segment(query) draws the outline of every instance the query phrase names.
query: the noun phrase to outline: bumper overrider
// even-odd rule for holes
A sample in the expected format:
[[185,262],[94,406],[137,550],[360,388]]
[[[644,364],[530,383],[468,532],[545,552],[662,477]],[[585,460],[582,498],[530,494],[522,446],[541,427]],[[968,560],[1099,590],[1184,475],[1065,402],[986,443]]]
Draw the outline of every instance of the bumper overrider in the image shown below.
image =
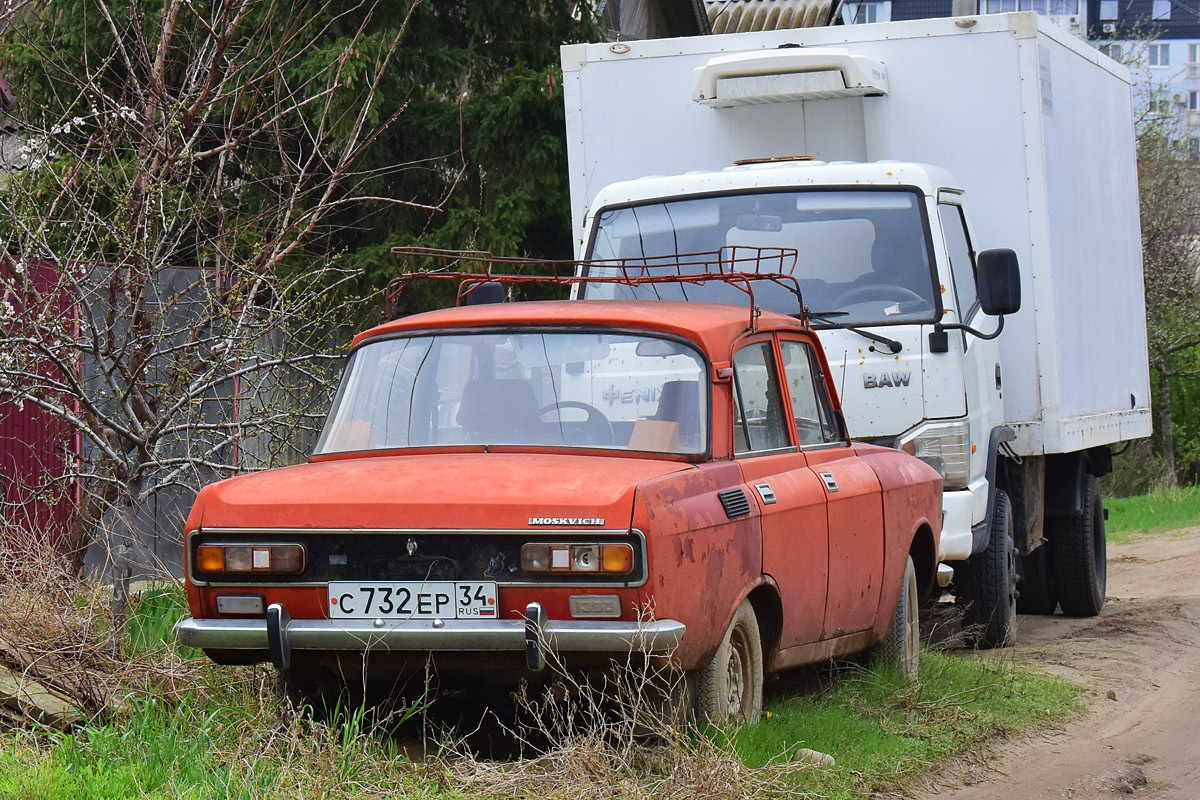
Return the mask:
[[526,605],[524,620],[402,620],[292,619],[283,605],[275,602],[268,607],[265,619],[183,619],[175,628],[180,645],[204,649],[268,651],[273,664],[281,670],[290,667],[292,650],[397,652],[410,651],[525,651],[528,669],[537,672],[545,668],[547,651],[602,653],[669,653],[682,642],[685,625],[675,620],[624,621],[618,620],[549,620],[540,602]]

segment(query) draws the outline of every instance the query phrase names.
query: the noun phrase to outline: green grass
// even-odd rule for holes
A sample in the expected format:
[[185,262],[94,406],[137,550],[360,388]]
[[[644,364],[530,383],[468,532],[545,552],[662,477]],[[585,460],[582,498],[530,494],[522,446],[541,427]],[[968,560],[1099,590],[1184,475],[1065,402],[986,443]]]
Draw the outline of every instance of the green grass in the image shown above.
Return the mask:
[[[187,616],[185,589],[180,583],[154,584],[143,591],[133,593],[130,601],[128,630],[130,647],[135,655],[174,645],[173,626],[181,619]],[[199,651],[189,649],[184,655],[199,656]]]
[[277,706],[251,694],[244,683],[202,703],[163,703],[156,700],[135,699],[120,720],[106,725],[88,726],[72,734],[36,734],[9,733],[0,738],[0,797],[13,800],[115,800],[125,798],[212,800],[231,798],[313,798],[454,797],[452,793],[436,794],[436,786],[384,738],[365,733],[361,715],[353,715],[331,728],[296,719],[281,723]]
[[1109,542],[1126,543],[1137,534],[1158,533],[1189,527],[1200,526],[1200,487],[1182,487],[1139,496],[1120,498],[1105,498],[1104,504],[1110,513],[1105,527]]
[[[344,715],[339,723],[327,726],[285,714],[271,693],[272,672],[264,667],[235,669],[207,666],[196,671],[183,697],[137,695],[127,699],[114,719],[66,734],[9,730],[0,734],[0,798],[21,800],[113,800],[120,798],[215,800],[227,798],[318,798],[354,800],[392,796],[446,800],[489,797],[491,783],[466,789],[446,764],[413,763],[385,732],[364,724],[361,714]],[[888,669],[855,667],[836,670],[821,691],[802,692],[786,677],[770,693],[763,723],[723,736],[721,745],[751,768],[793,757],[798,746],[832,754],[837,766],[787,772],[783,779],[795,789],[835,798],[854,798],[894,788],[942,758],[966,751],[985,738],[1059,719],[1075,710],[1080,690],[1043,673],[996,660],[928,652],[923,655],[920,684],[909,687]],[[133,653],[156,651],[170,641],[170,627],[183,612],[183,595],[176,587],[159,587],[140,594],[131,605],[130,638]],[[599,771],[579,793],[597,797],[615,794],[621,780]],[[745,787],[727,776],[712,797],[739,797]],[[538,797],[545,793],[535,780],[517,791],[520,796]]]
[[748,766],[760,765],[790,747],[805,747],[834,756],[836,766],[802,773],[802,789],[835,798],[861,798],[875,791],[885,791],[943,758],[965,752],[988,737],[1050,722],[1074,711],[1080,689],[1041,672],[968,655],[950,655],[928,652],[922,654],[921,679],[917,687],[906,687],[899,676],[883,668],[854,670],[820,695],[804,694],[780,697],[767,705],[770,716],[757,726],[738,731],[733,744]]

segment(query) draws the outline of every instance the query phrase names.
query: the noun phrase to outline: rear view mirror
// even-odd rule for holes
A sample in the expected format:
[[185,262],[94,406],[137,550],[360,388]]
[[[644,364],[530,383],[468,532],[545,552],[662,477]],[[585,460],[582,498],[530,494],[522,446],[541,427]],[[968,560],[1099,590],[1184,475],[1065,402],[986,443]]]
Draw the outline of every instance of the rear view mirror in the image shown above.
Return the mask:
[[982,310],[989,315],[1001,315],[1017,313],[1021,305],[1021,293],[1019,267],[1015,251],[1008,249],[990,249],[979,253],[977,257],[977,288]]
[[741,215],[737,217],[736,228],[741,231],[778,232],[782,230],[782,218],[778,216],[762,215]]
[[640,357],[669,357],[679,355],[686,352],[685,348],[679,344],[668,340],[658,339],[646,339],[641,341],[636,345],[635,352]]

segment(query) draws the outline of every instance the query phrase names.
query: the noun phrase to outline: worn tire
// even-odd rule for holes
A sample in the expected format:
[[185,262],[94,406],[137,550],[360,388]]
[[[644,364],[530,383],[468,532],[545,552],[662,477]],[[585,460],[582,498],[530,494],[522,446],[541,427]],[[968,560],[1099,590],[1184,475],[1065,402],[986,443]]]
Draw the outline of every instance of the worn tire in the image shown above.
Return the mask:
[[1038,615],[1053,615],[1058,605],[1057,587],[1054,580],[1050,541],[1045,541],[1032,553],[1019,557],[1018,566],[1020,577],[1018,603],[1018,611],[1023,614]]
[[964,616],[964,626],[970,640],[976,647],[987,648],[1010,646],[1015,640],[1017,608],[1016,569],[1016,550],[1012,534],[1012,520],[1011,505],[1006,492],[996,489],[995,506],[993,510],[987,548],[979,553],[972,555],[965,565],[963,587],[960,596],[965,595],[967,606]]
[[761,716],[764,678],[763,656],[760,632],[752,604],[745,598],[738,607],[717,651],[710,663],[698,672],[696,694],[697,711],[701,718],[720,723],[731,720],[743,724],[755,724]]
[[900,596],[890,621],[888,631],[875,649],[874,656],[880,662],[896,668],[911,681],[917,681],[919,668],[919,594],[912,557],[908,556]]
[[1064,615],[1084,617],[1099,615],[1105,601],[1106,581],[1106,536],[1101,493],[1095,476],[1088,474],[1084,479],[1082,512],[1071,516],[1047,518],[1046,523],[1052,545],[1054,576],[1058,587],[1059,599]]

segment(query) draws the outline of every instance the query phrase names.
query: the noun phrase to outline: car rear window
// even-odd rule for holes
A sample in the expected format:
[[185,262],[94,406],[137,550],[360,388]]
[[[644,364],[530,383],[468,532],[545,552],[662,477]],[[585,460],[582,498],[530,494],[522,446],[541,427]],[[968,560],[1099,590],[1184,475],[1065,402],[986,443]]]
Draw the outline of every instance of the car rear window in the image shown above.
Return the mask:
[[418,335],[368,342],[354,351],[316,449],[317,454],[364,450],[467,445],[524,445],[540,447],[607,448],[678,454],[706,453],[709,424],[707,375],[703,358],[692,346],[673,339],[611,332],[512,331]]

